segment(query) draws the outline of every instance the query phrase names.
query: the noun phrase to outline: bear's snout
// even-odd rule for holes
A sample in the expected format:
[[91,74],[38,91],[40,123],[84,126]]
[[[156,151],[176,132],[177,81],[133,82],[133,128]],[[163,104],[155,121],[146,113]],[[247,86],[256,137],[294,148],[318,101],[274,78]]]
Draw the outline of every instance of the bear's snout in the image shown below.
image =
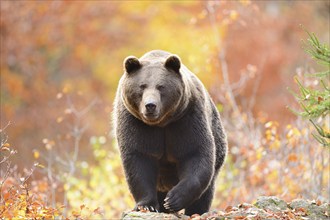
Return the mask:
[[151,102],[147,103],[145,106],[147,114],[148,113],[154,113],[156,109],[157,105],[155,103]]
[[152,99],[148,99],[150,100],[145,101],[143,105],[144,105],[142,111],[143,114],[145,118],[150,120],[157,119],[159,115],[159,107],[157,103],[158,102]]
[[155,92],[156,91],[149,89],[151,90],[146,90],[143,95],[142,101],[140,106],[141,110],[141,114],[142,113],[144,118],[148,121],[153,121],[158,119],[159,117],[161,104],[160,103],[160,97],[159,93]]

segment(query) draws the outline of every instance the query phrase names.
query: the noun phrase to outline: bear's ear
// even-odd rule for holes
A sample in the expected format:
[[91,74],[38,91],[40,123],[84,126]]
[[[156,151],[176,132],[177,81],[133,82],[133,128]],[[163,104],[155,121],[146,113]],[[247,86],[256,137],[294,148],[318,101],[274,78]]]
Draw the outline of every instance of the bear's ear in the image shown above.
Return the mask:
[[142,66],[138,59],[139,58],[137,58],[133,56],[128,56],[124,61],[124,65],[125,71],[129,74],[137,70]]
[[175,55],[172,55],[168,57],[165,62],[165,67],[168,69],[172,70],[177,73],[179,73],[180,68],[181,66],[181,62],[179,57]]

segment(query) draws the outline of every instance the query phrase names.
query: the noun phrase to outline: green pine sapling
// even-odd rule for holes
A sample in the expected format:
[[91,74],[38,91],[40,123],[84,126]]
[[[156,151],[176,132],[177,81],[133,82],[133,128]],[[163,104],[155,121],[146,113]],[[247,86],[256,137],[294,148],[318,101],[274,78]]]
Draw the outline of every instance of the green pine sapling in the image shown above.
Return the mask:
[[309,37],[307,40],[307,42],[303,41],[305,47],[305,51],[310,54],[312,58],[316,60],[319,65],[325,66],[325,70],[321,72],[307,74],[309,75],[306,76],[316,78],[320,83],[318,88],[311,88],[311,86],[306,86],[299,81],[298,77],[294,77],[299,88],[299,93],[291,92],[297,99],[302,111],[297,111],[290,108],[289,109],[296,114],[301,116],[309,120],[314,126],[318,134],[313,134],[314,138],[324,146],[330,147],[330,134],[329,129],[330,119],[329,115],[330,107],[330,90],[329,86],[330,76],[330,54],[329,45],[321,44],[317,38],[314,33],[310,33],[306,31]]

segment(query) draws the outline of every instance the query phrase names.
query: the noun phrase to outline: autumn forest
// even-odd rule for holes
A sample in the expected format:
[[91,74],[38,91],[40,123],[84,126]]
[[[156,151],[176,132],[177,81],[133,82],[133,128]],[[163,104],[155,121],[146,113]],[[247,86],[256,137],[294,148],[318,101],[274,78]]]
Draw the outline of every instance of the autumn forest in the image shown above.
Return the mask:
[[[111,121],[113,102],[119,80],[123,72],[123,60],[130,55],[139,57],[149,50],[160,49],[179,55],[182,61],[205,85],[216,105],[227,133],[229,150],[225,164],[217,179],[215,195],[211,209],[221,210],[229,206],[245,202],[253,203],[258,196],[275,196],[290,201],[296,198],[301,198],[329,203],[330,188],[329,79],[330,1],[254,1],[250,0],[228,1],[33,1],[11,1],[5,0],[0,2],[1,70],[0,219],[107,219],[120,218],[123,211],[132,209],[135,204],[126,182]],[[314,45],[322,51],[312,54]],[[324,94],[313,90],[329,92]]]

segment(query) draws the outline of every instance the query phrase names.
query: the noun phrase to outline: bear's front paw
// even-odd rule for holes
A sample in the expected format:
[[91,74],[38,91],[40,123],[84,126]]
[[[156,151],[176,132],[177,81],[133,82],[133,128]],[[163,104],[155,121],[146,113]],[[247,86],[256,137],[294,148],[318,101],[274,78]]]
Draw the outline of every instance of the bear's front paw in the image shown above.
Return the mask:
[[136,211],[149,212],[147,211],[153,212],[157,212],[157,213],[159,212],[157,208],[153,206],[149,205],[141,205],[137,204],[133,210]]
[[181,211],[179,210],[183,209],[187,202],[185,198],[183,197],[181,193],[177,193],[170,191],[164,200],[164,207],[168,210],[174,212]]

